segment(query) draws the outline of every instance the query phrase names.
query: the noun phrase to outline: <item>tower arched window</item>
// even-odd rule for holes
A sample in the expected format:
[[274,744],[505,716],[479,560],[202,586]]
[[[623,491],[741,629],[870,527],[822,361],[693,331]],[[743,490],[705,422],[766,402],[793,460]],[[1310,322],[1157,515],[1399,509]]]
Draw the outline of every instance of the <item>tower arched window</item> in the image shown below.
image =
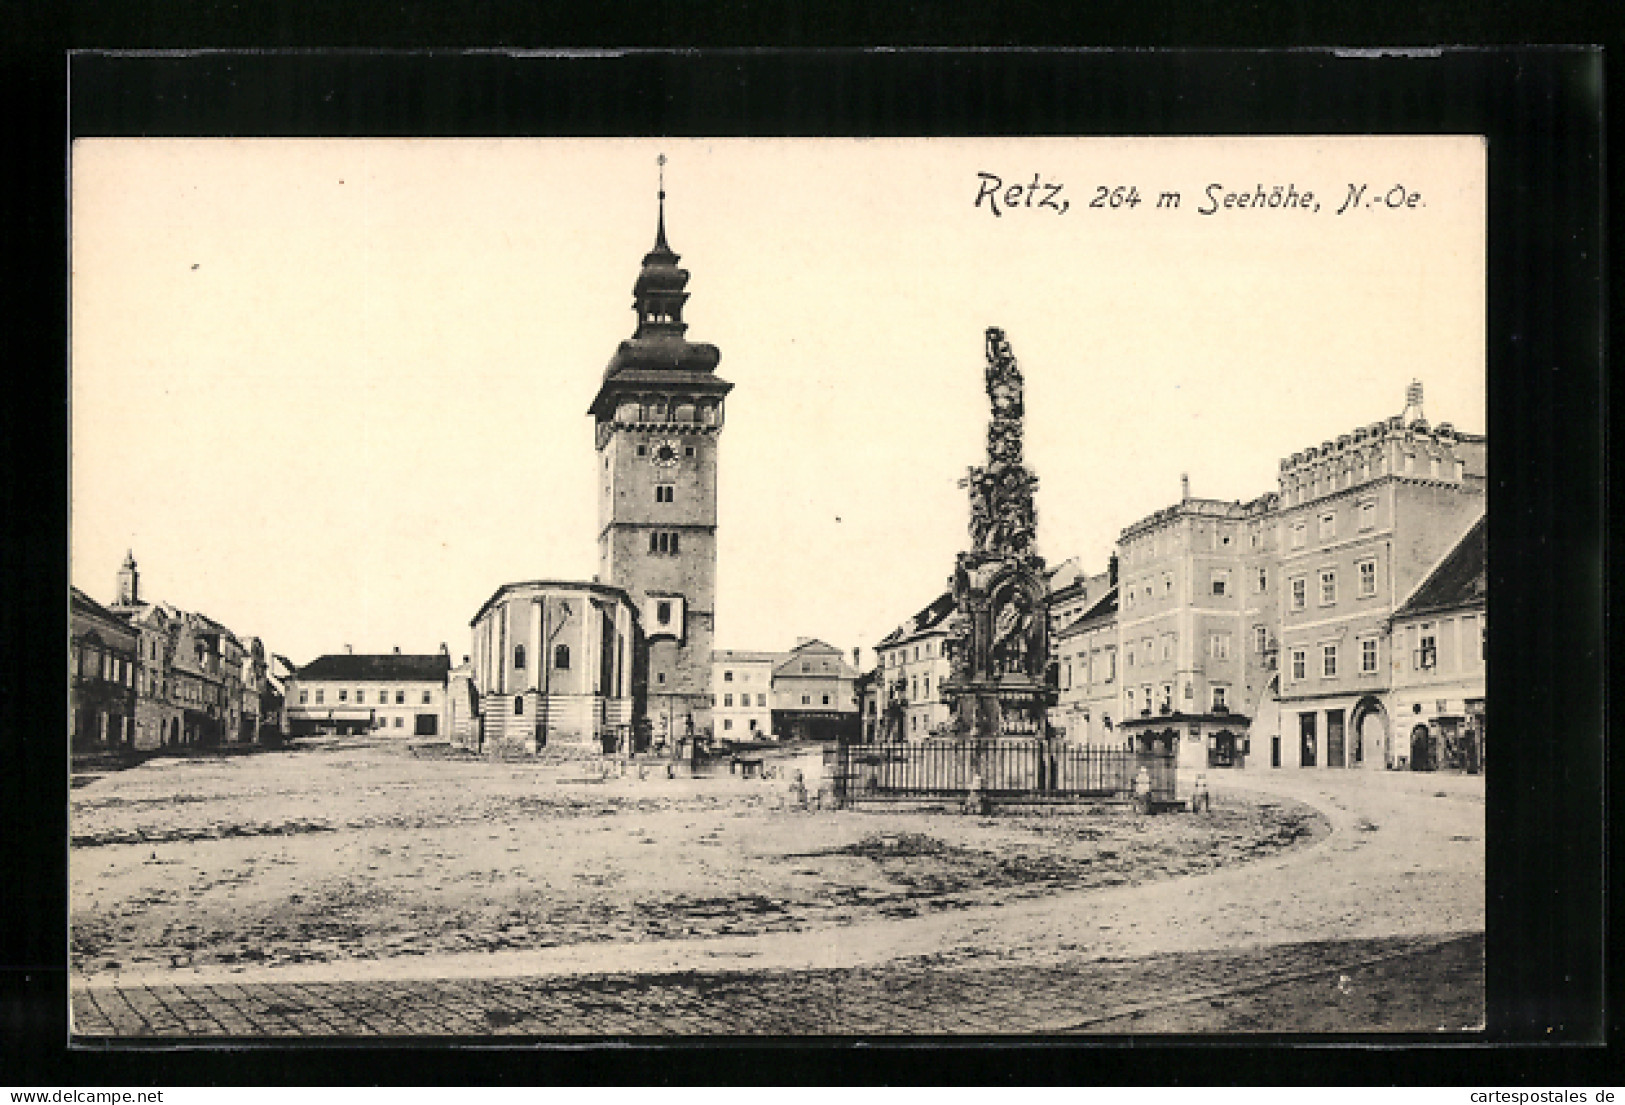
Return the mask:
[[514,700],[514,708],[513,712],[515,716],[523,716],[524,712],[524,698],[516,696]]
[[568,670],[570,667],[570,647],[566,644],[558,644],[554,650],[554,668],[560,670]]
[[514,652],[514,663],[513,665],[516,670],[524,670],[526,666],[526,650],[523,644],[515,645]]

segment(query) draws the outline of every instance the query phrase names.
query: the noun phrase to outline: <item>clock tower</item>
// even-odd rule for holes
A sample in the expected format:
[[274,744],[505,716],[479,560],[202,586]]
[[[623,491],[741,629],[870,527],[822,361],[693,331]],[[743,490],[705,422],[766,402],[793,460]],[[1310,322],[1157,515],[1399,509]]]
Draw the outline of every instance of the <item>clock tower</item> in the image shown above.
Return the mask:
[[666,241],[662,180],[655,244],[643,260],[633,291],[637,324],[633,337],[618,344],[589,412],[595,418],[599,489],[599,579],[624,589],[638,608],[648,655],[644,667],[647,711],[654,735],[672,742],[705,729],[710,720],[716,549],[717,447],[724,420],[724,398],[733,386],[714,374],[721,355],[715,346],[688,341],[682,316],[689,276]]

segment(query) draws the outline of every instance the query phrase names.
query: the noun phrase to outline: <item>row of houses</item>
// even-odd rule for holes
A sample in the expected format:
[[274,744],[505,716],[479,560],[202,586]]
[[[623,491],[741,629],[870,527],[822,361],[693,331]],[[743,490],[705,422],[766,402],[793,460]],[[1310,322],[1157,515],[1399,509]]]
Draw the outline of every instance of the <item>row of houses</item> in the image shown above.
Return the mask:
[[[1343,767],[1482,770],[1485,732],[1486,440],[1423,418],[1420,385],[1412,384],[1404,412],[1281,460],[1278,489],[1245,502],[1193,498],[1184,479],[1180,500],[1122,529],[1105,573],[1087,577],[1071,561],[1052,576],[1050,612],[1055,731],[1075,744],[1173,751],[1185,766]],[[916,739],[946,731],[949,710],[939,691],[949,663],[943,653],[952,599],[943,594],[881,641],[876,671],[866,680],[865,731],[872,737]]]
[[286,658],[268,654],[258,637],[242,639],[212,617],[141,598],[139,570],[131,551],[118,572],[115,602],[104,606],[76,587],[70,590],[69,723],[71,748],[77,752],[112,750],[150,751],[166,747],[251,742],[281,736],[284,680],[293,670]]
[[[631,748],[636,694],[630,669],[636,621],[614,587],[539,581],[504,585],[472,620],[473,651],[454,667],[446,645],[433,654],[327,654],[297,670],[289,680],[286,713],[290,734],[371,732],[404,737],[446,736],[453,744],[483,753],[504,749],[532,753],[559,743],[609,751]],[[712,716],[696,734],[687,718],[650,716],[649,744],[672,748],[697,735],[725,741],[838,739],[857,735],[857,671],[836,646],[802,637],[788,652],[714,651]]]

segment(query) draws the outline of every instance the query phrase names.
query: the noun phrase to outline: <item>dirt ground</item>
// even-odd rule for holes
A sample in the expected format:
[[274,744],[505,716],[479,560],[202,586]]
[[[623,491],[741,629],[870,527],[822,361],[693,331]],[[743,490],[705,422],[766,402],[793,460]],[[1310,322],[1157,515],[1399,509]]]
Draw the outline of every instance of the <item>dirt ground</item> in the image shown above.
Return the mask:
[[[71,793],[71,955],[79,978],[183,969],[255,969],[483,955],[500,961],[518,953],[729,946],[768,934],[875,933],[888,923],[933,917],[996,918],[1023,902],[1035,908],[1078,891],[1132,888],[1285,856],[1326,837],[1331,824],[1312,804],[1289,795],[1238,790],[1221,793],[1210,814],[1138,817],[1123,808],[974,817],[949,812],[807,812],[788,805],[786,776],[793,765],[813,773],[815,760],[789,764],[776,779],[666,778],[662,769],[601,777],[585,764],[494,763],[453,754],[444,747],[361,738],[231,758],[158,759],[78,785]],[[997,922],[975,921],[970,934],[985,954],[1000,954]]]

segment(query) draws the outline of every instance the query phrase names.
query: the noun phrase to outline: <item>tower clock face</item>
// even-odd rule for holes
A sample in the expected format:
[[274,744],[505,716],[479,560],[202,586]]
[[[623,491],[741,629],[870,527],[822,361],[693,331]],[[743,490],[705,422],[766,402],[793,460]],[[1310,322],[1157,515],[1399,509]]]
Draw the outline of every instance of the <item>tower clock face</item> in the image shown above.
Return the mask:
[[662,468],[675,468],[678,464],[681,450],[679,442],[673,439],[651,442],[650,459],[654,466]]

